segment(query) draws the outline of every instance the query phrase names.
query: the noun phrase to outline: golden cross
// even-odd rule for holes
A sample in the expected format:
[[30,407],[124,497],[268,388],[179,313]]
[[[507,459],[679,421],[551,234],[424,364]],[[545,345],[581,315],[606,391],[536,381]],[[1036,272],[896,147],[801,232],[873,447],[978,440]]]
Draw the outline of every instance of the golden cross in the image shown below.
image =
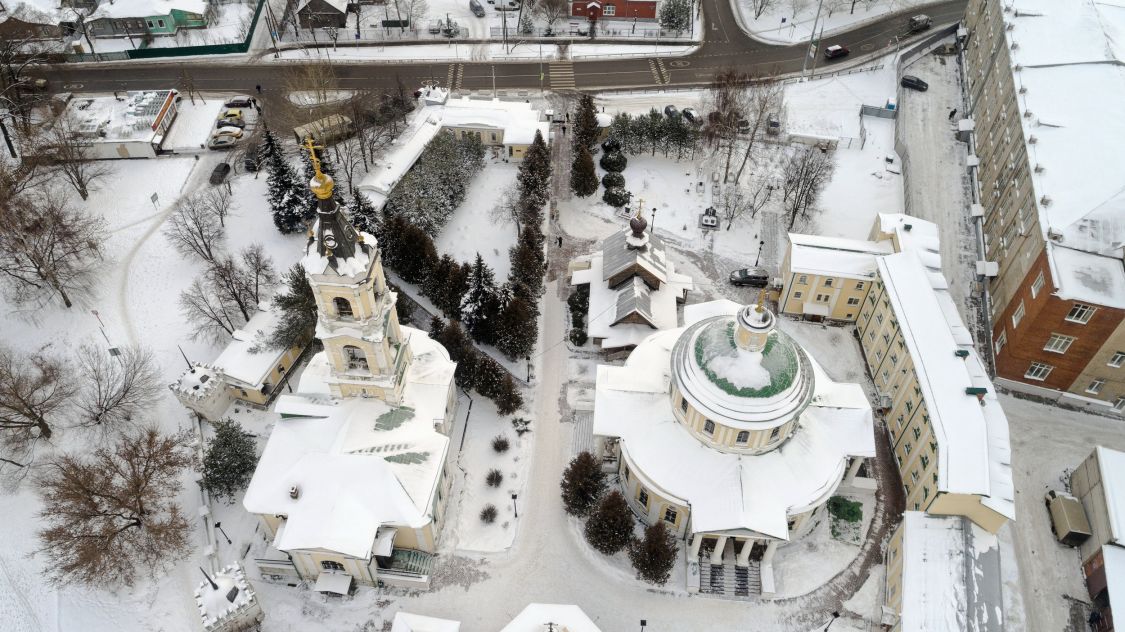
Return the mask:
[[638,208],[636,212],[636,217],[640,217],[644,207],[644,199],[642,198],[638,198]]
[[311,136],[306,136],[305,140],[301,147],[309,151],[310,160],[314,168],[315,173],[318,178],[323,175],[320,168],[320,162],[316,152],[316,150],[325,148],[323,146],[315,145]]

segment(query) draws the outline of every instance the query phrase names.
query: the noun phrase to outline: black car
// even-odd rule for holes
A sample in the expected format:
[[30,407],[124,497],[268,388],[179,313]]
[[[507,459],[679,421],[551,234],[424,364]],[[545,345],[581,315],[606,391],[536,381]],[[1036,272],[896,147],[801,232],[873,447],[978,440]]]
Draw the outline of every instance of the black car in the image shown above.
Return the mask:
[[244,95],[233,97],[227,100],[224,105],[228,108],[248,108],[252,106],[253,102],[252,97]]
[[209,180],[212,185],[219,185],[223,183],[231,171],[231,164],[224,162],[219,164],[218,164],[212,172]]
[[664,109],[664,113],[666,117],[671,118],[676,118],[679,114],[678,109],[673,105],[667,105]]
[[257,146],[251,146],[246,149],[243,161],[244,169],[249,172],[258,172],[260,159],[259,156],[259,150]]
[[226,119],[219,119],[216,123],[216,129],[220,129],[226,127],[236,127],[240,129],[245,129],[245,123],[241,120],[233,118],[228,118]]
[[911,75],[905,75],[900,79],[900,84],[902,87],[920,91],[928,91],[928,83],[918,77]]
[[826,59],[832,59],[841,58],[846,56],[851,52],[848,48],[842,45],[834,45],[824,48],[824,55]]
[[766,269],[758,267],[746,268],[733,271],[730,273],[729,282],[733,285],[739,286],[762,287],[766,287],[769,283],[770,275]]

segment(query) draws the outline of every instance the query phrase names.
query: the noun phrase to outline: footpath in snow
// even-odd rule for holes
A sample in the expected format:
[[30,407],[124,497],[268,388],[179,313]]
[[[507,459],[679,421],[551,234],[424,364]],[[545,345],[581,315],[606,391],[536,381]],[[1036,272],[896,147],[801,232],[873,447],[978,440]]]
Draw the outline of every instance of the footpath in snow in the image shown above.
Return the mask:
[[[522,43],[505,51],[505,45],[498,43],[470,43],[452,41],[445,43],[406,45],[390,45],[374,44],[367,46],[341,47],[333,49],[329,47],[282,50],[280,60],[324,59],[334,61],[365,60],[410,61],[480,61],[493,60],[552,61],[560,58],[558,46],[547,43]],[[635,44],[575,44],[570,46],[568,59],[619,57],[623,58],[665,56],[681,56],[691,53],[697,47],[690,45],[663,45],[654,41]],[[265,56],[263,60],[273,60],[273,56]]]

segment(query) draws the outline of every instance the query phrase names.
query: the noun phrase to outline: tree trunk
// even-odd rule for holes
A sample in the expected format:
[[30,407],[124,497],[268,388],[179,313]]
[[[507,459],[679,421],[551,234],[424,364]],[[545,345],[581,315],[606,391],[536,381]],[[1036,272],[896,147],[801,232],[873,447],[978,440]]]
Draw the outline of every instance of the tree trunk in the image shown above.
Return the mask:
[[72,302],[65,290],[56,284],[55,288],[64,302],[64,306],[67,308],[72,308]]
[[53,431],[47,423],[45,419],[39,417],[36,421],[36,427],[38,428],[40,437],[48,440],[52,437]]

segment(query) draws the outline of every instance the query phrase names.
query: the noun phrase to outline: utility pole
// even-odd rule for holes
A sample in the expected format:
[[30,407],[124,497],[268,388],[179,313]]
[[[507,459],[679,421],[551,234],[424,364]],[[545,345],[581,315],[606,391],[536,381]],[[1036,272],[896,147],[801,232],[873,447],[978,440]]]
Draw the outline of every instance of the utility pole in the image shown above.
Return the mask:
[[809,49],[804,57],[801,75],[802,79],[804,78],[807,67],[808,60],[811,55],[815,58],[816,52],[814,40],[823,4],[823,0],[819,0],[818,7],[810,35]]
[[[809,80],[811,81],[815,76],[815,70],[819,59],[819,55],[814,55],[813,60],[813,65],[810,71]],[[819,45],[822,41],[823,37],[823,26],[821,26],[820,35],[815,40],[817,48],[819,48]]]

